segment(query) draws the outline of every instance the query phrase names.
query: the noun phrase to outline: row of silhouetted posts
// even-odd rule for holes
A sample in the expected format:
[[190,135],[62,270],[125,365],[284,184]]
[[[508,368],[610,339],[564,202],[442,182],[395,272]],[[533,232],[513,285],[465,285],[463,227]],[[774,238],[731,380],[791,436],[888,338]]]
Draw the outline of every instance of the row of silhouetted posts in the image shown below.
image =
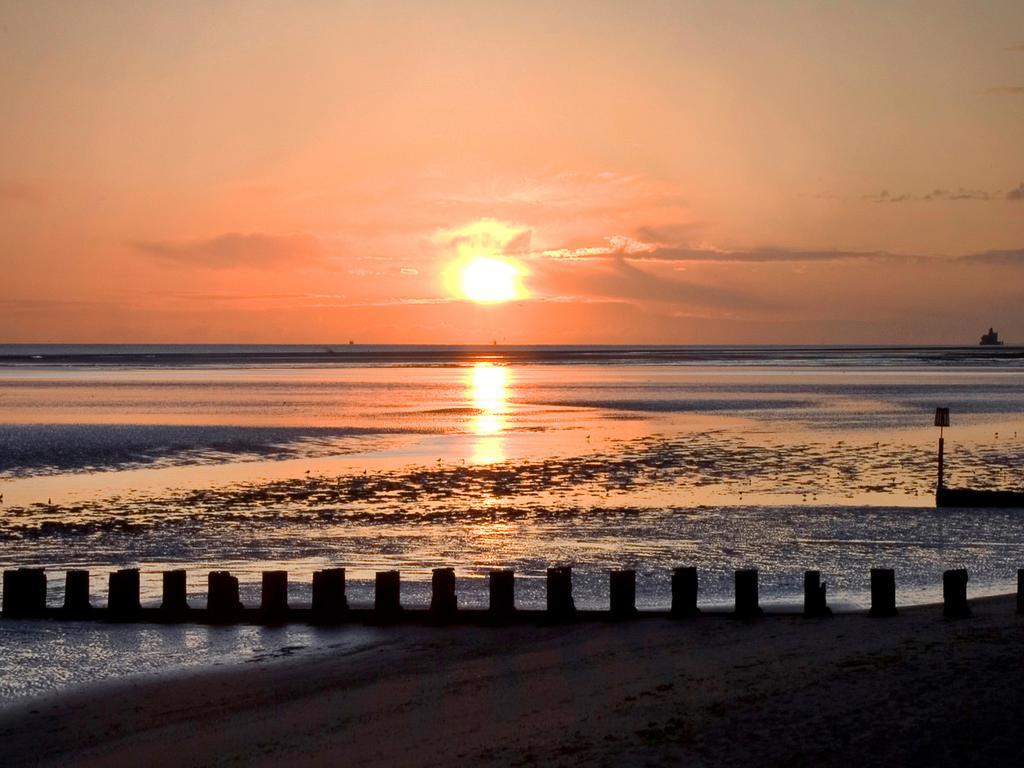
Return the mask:
[[[13,618],[47,616],[45,571],[39,568],[21,568],[3,573],[3,616]],[[313,573],[311,620],[325,623],[344,620],[349,608],[346,595],[345,568],[332,568]],[[225,624],[238,620],[245,610],[240,600],[238,578],[225,571],[209,572],[205,620]],[[130,620],[141,615],[139,569],[121,569],[109,574],[107,618]],[[285,622],[289,616],[287,571],[263,571],[260,619],[269,623]],[[572,568],[564,566],[547,569],[547,615],[558,620],[576,615],[572,589]],[[189,613],[186,570],[178,569],[162,573],[162,602],[158,613],[165,620],[183,620]],[[680,618],[698,615],[698,573],[694,566],[673,569],[671,615]],[[609,574],[610,617],[627,618],[636,614],[636,571],[615,569]],[[66,571],[65,600],[59,615],[85,619],[94,611],[90,603],[89,572],[84,570]],[[374,613],[380,619],[394,618],[402,614],[400,571],[392,570],[376,573]],[[881,617],[897,615],[895,576],[893,569],[870,569],[871,615]],[[454,568],[433,569],[430,613],[437,617],[452,617],[458,610]],[[489,572],[489,614],[501,617],[515,613],[515,578],[513,570],[496,570]],[[735,572],[735,615],[742,618],[760,617],[758,570],[742,569]],[[950,618],[971,615],[967,602],[967,570],[946,570],[943,575],[943,613]],[[830,616],[825,585],[818,570],[804,572],[804,615],[810,617]],[[1024,568],[1018,571],[1017,611],[1024,614]]]

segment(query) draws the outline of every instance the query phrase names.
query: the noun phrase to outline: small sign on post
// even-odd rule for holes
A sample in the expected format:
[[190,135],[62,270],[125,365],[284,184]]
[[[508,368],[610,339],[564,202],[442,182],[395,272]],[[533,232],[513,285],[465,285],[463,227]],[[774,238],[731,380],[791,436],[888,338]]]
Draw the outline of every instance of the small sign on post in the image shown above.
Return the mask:
[[950,427],[949,408],[937,407],[935,414],[935,421],[934,426],[941,427]]

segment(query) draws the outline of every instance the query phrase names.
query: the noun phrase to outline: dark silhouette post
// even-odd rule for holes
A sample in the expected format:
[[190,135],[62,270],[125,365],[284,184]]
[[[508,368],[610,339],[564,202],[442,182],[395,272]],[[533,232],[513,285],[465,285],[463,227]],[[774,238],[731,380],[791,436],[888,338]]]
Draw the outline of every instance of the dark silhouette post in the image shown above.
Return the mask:
[[456,581],[454,568],[433,568],[432,575],[432,595],[430,607],[431,613],[437,616],[452,616],[457,610]]
[[950,427],[949,408],[940,407],[936,409],[934,425],[940,428],[940,434],[938,446],[938,463],[937,486],[937,492],[944,488],[944,427]]
[[508,616],[515,612],[514,589],[514,571],[507,569],[502,570],[493,570],[489,572],[489,609],[492,615],[499,616]]
[[162,572],[162,596],[161,611],[166,614],[173,615],[186,613],[189,609],[187,601],[187,572],[183,569],[177,569]]
[[400,595],[400,572],[396,570],[375,573],[375,611],[379,617],[392,617],[401,612]]
[[314,572],[312,586],[312,609],[314,621],[322,623],[328,623],[341,621],[348,609],[346,591],[345,568],[333,568]]
[[943,615],[948,618],[961,618],[971,616],[971,611],[967,603],[967,591],[968,573],[966,569],[944,570],[943,577]]
[[613,618],[629,617],[636,614],[635,596],[636,588],[636,575],[635,570],[611,570],[609,576],[610,598],[610,612]]
[[671,615],[678,617],[691,617],[700,613],[697,607],[698,587],[698,575],[696,567],[678,567],[673,570],[672,579],[672,594]]
[[91,611],[90,596],[90,575],[88,570],[68,570],[66,574],[64,603],[63,607],[65,614],[73,617],[86,615]]
[[820,572],[815,570],[807,570],[804,575],[804,617],[822,617],[832,615],[831,609],[827,606],[826,585],[820,581]]
[[741,569],[735,571],[735,613],[738,618],[753,618],[761,616],[763,612],[759,606],[758,585],[758,571],[754,569]]
[[572,568],[567,566],[547,568],[547,610],[550,617],[555,618],[564,618],[571,617],[576,612],[572,592]]
[[227,571],[213,571],[208,574],[207,620],[212,623],[230,623],[237,620],[243,607],[239,598],[239,583],[237,578],[233,576]]
[[888,617],[898,615],[895,596],[895,575],[893,569],[872,568],[870,572],[871,586],[871,607],[868,615],[875,617]]
[[262,576],[261,603],[261,613],[264,621],[279,622],[286,620],[288,612],[288,571],[276,570],[274,571],[263,571]]
[[44,570],[40,568],[20,568],[3,572],[3,616],[7,618],[33,618],[45,615],[46,609],[46,594],[47,580]]
[[140,579],[138,567],[128,569],[121,569],[110,573],[108,583],[108,610],[110,618],[121,620],[131,619],[137,616],[141,609],[140,596]]

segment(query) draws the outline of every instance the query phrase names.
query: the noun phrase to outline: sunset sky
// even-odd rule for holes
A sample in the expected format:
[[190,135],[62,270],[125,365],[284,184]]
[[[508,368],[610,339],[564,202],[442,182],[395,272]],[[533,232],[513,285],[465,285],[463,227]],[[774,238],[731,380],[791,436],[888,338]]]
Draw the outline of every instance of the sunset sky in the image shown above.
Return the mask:
[[911,2],[312,2],[7,2],[0,3],[0,342],[225,342],[512,343],[973,343],[992,324],[1011,342],[1024,342],[1024,2]]

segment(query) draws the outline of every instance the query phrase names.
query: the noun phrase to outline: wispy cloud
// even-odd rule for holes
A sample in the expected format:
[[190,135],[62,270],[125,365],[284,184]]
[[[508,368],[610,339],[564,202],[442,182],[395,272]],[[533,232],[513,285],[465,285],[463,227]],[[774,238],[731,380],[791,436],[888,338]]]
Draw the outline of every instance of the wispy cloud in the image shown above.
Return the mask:
[[987,264],[1014,266],[1024,266],[1024,248],[1018,249],[994,250],[965,255],[959,258],[958,261]]
[[1018,186],[1007,192],[1006,197],[1007,200],[1016,201],[1024,201],[1024,182],[1021,182]]
[[677,248],[658,248],[649,252],[640,252],[629,255],[630,259],[648,261],[719,262],[770,263],[775,262],[822,262],[842,260],[888,258],[890,254],[875,252],[832,250],[796,250],[781,248],[769,248],[737,251]]
[[877,203],[927,202],[940,201],[987,201],[1000,198],[1000,193],[983,190],[960,187],[954,189],[935,189],[926,193],[891,193],[887,190],[883,190],[879,193],[864,195],[863,199]]
[[683,280],[671,275],[643,269],[629,261],[624,254],[617,254],[613,258],[597,263],[576,264],[564,261],[550,261],[537,265],[531,281],[548,296],[611,300],[640,303],[675,304],[712,308],[728,311],[750,311],[763,310],[772,306],[768,300],[750,293],[714,284]]
[[731,262],[754,263],[825,262],[849,260],[892,259],[907,258],[884,252],[830,249],[818,250],[805,250],[780,247],[769,247],[735,250],[647,243],[624,237],[608,238],[606,245],[575,248],[554,249],[535,253],[534,257],[559,261],[587,261],[617,259],[639,262],[706,262],[727,263]]
[[255,233],[246,234],[230,232],[210,238],[179,241],[135,241],[132,246],[143,253],[176,263],[218,269],[242,267],[261,267],[285,262],[300,263],[314,260],[321,255],[321,248],[317,239],[307,234],[279,235]]

